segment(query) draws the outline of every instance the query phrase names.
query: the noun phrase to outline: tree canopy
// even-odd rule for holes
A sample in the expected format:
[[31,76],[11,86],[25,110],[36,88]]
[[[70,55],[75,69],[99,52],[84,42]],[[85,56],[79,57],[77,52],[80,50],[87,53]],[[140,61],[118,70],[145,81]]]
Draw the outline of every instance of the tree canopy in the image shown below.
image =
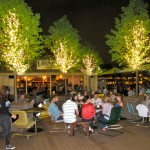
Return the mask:
[[39,27],[40,23],[40,16],[41,15],[37,14],[34,15],[30,7],[28,7],[26,3],[22,0],[0,0],[0,49],[1,47],[0,56],[0,60],[1,62],[5,62],[9,69],[14,70],[19,74],[21,74],[25,72],[30,66],[42,53],[42,47],[41,45],[42,41],[42,37],[40,36],[41,28]]
[[128,6],[129,7],[123,7],[122,9],[122,13],[120,16],[120,18],[116,18],[115,23],[115,29],[112,29],[110,34],[106,36],[107,39],[106,44],[110,47],[110,51],[109,51],[112,56],[112,61],[118,62],[121,65],[126,65],[133,68],[134,69],[138,69],[140,65],[147,64],[145,63],[150,63],[150,21],[147,9],[148,9],[148,5],[141,0],[131,0]]
[[75,67],[79,60],[80,52],[80,42],[79,44],[80,38],[76,29],[72,27],[72,26],[67,18],[67,16],[65,16],[54,22],[52,26],[50,26],[49,31],[50,34],[45,38],[45,44],[53,53],[54,57],[56,61],[56,65],[58,69],[64,73],[66,73],[70,70]]
[[101,71],[100,66],[103,62],[101,57],[99,56],[97,51],[90,46],[83,46],[82,49],[82,54],[81,59],[80,70],[85,74],[89,76],[92,76],[100,74]]

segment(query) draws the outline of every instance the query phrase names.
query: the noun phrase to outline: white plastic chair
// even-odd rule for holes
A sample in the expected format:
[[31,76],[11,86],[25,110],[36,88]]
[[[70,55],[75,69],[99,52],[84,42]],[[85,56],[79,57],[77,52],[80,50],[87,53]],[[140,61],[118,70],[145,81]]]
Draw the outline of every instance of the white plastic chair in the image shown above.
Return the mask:
[[146,122],[145,121],[145,117],[147,119],[149,116],[150,118],[150,115],[148,115],[148,109],[145,105],[141,104],[138,104],[136,107],[136,108],[138,112],[139,116],[143,118],[142,123]]

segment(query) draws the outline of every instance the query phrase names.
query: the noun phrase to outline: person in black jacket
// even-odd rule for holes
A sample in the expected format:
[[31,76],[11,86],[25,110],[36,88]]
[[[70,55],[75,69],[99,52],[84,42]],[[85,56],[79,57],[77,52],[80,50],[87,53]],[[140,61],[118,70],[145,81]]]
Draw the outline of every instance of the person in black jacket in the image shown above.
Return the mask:
[[15,120],[16,116],[17,115],[13,115],[9,112],[10,102],[8,98],[7,91],[7,89],[4,85],[2,88],[1,86],[0,93],[0,125],[2,129],[2,132],[0,132],[0,137],[4,136],[5,134],[6,140],[5,138],[6,145],[5,149],[14,149],[16,148],[10,145],[10,140],[11,124],[11,118],[14,118]]

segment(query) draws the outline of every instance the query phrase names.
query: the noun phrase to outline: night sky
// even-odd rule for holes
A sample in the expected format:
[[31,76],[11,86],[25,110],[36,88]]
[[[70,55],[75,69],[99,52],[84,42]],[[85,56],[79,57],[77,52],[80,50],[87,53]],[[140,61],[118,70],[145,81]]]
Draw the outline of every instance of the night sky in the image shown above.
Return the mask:
[[104,62],[104,63],[108,64],[111,63],[111,55],[107,53],[109,49],[105,43],[106,40],[105,35],[110,33],[110,29],[114,28],[114,23],[115,17],[118,17],[121,12],[121,8],[122,6],[126,6],[129,4],[129,0],[25,0],[25,1],[32,9],[34,13],[40,13],[41,17],[41,25],[44,35],[48,33],[49,26],[53,24],[54,21],[56,21],[61,18],[65,15],[67,15],[69,20],[73,27],[77,29],[81,38],[81,42],[83,43],[88,42],[95,46],[96,50],[98,51]]

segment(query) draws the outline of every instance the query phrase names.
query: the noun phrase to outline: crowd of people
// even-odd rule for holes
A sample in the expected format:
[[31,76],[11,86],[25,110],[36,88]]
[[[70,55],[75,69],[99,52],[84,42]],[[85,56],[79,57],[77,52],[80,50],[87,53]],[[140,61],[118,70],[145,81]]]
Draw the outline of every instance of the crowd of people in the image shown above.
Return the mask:
[[[63,120],[67,125],[69,129],[70,123],[73,123],[77,121],[89,122],[89,130],[92,134],[94,132],[93,127],[95,119],[96,119],[101,130],[105,132],[108,129],[107,122],[109,122],[110,117],[112,108],[116,107],[120,107],[122,108],[124,107],[123,98],[123,94],[119,94],[114,90],[112,90],[108,91],[106,87],[103,90],[103,98],[99,98],[99,90],[95,91],[92,95],[87,92],[86,90],[81,92],[79,91],[69,91],[68,97],[64,103],[62,104],[61,108],[57,106],[58,98],[59,97],[50,97],[49,100],[48,105],[49,103],[48,111],[49,115],[51,115],[54,120]],[[9,90],[4,87],[3,86],[0,90],[0,127],[4,128],[5,133],[0,131],[0,137],[5,135],[6,139],[6,149],[15,149],[15,147],[10,144],[11,121],[11,118],[16,118],[16,116],[10,113],[9,110],[10,103]],[[145,96],[145,101],[141,102],[147,106],[149,111],[148,112],[150,115],[150,87],[146,90],[145,90],[141,88],[141,90]],[[24,95],[20,95],[19,101],[25,101],[25,99]],[[44,96],[43,99],[44,101]]]
[[116,95],[111,91],[102,99],[98,97],[98,93],[95,92],[93,96],[90,97],[88,93],[89,92],[84,91],[83,95],[77,94],[69,95],[67,100],[66,101],[62,106],[62,110],[61,111],[55,103],[58,101],[54,98],[56,97],[51,98],[51,102],[48,109],[49,113],[53,118],[54,120],[58,120],[63,119],[65,123],[69,126],[70,123],[73,123],[77,121],[89,122],[89,130],[92,134],[94,132],[93,127],[93,123],[95,119],[97,119],[99,127],[104,131],[108,130],[107,129],[107,124],[106,124],[109,120],[110,115],[111,113],[111,109],[114,107],[123,107],[124,105],[122,99],[122,95]]

